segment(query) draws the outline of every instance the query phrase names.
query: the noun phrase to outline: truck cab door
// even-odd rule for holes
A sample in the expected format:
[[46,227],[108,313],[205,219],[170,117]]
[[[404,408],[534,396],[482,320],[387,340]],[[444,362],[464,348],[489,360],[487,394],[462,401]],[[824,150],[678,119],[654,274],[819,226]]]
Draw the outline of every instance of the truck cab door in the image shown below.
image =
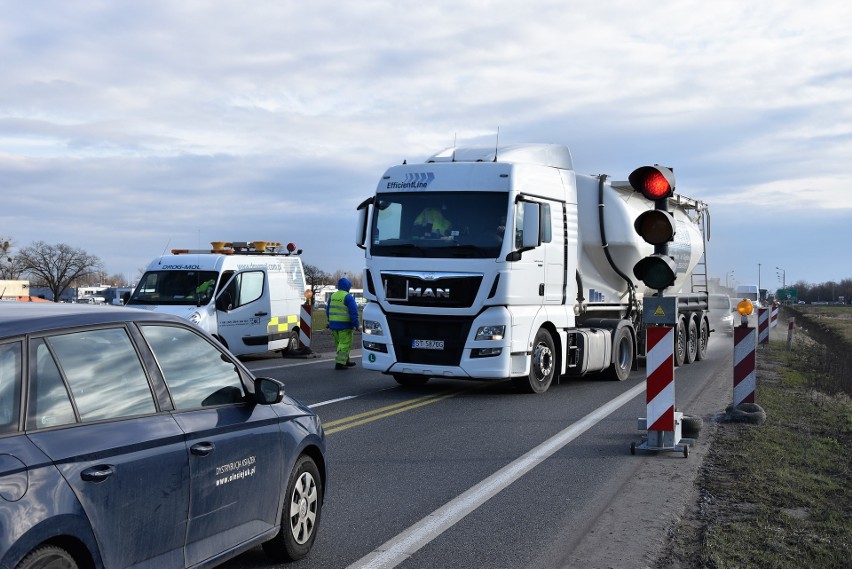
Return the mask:
[[218,294],[216,301],[218,333],[232,353],[240,355],[266,352],[269,348],[268,326],[271,316],[269,285],[266,269],[259,268],[236,272]]

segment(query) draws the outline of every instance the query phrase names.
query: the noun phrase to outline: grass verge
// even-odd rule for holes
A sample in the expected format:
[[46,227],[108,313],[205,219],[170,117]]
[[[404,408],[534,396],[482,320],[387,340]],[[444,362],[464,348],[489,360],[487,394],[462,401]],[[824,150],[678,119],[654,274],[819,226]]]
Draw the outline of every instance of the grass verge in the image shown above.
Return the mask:
[[802,332],[795,334],[792,352],[786,352],[786,340],[777,334],[768,347],[758,348],[756,402],[766,410],[767,421],[762,425],[735,423],[717,423],[711,435],[711,445],[697,480],[698,502],[671,531],[668,545],[656,564],[656,568],[764,568],[799,569],[804,567],[849,568],[852,556],[852,401],[845,394],[828,395],[815,389],[817,375],[822,373],[810,357],[803,357],[818,346]]

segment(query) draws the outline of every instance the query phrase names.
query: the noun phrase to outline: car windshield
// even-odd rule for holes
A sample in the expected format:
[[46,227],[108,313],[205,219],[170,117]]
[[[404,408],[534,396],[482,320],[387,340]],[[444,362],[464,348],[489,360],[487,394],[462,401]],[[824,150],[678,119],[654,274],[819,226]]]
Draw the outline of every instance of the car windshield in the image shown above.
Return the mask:
[[496,258],[502,249],[506,228],[506,222],[509,205],[507,194],[502,192],[478,192],[474,193],[446,192],[401,192],[397,193],[382,193],[377,196],[371,227],[370,252],[375,256],[408,257],[479,258]]
[[150,271],[145,273],[127,304],[182,305],[204,305],[210,302],[214,295],[218,273],[214,271],[194,271],[175,270],[171,271]]

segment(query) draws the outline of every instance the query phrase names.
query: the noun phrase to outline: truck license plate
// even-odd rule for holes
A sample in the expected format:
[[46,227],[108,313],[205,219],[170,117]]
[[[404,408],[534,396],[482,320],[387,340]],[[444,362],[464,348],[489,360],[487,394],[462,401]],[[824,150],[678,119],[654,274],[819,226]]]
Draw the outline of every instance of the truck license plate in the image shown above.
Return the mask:
[[428,340],[412,339],[412,348],[417,349],[442,350],[444,349],[444,340]]

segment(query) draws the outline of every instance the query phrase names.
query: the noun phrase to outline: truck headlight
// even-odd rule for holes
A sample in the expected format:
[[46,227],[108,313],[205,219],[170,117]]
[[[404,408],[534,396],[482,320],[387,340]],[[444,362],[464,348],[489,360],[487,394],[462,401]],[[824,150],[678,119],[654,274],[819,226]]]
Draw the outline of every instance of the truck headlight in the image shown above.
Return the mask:
[[502,340],[504,337],[505,329],[505,325],[486,325],[478,328],[475,336],[475,340]]
[[378,321],[364,320],[364,324],[363,333],[368,335],[377,336],[383,336],[383,329],[381,325]]

